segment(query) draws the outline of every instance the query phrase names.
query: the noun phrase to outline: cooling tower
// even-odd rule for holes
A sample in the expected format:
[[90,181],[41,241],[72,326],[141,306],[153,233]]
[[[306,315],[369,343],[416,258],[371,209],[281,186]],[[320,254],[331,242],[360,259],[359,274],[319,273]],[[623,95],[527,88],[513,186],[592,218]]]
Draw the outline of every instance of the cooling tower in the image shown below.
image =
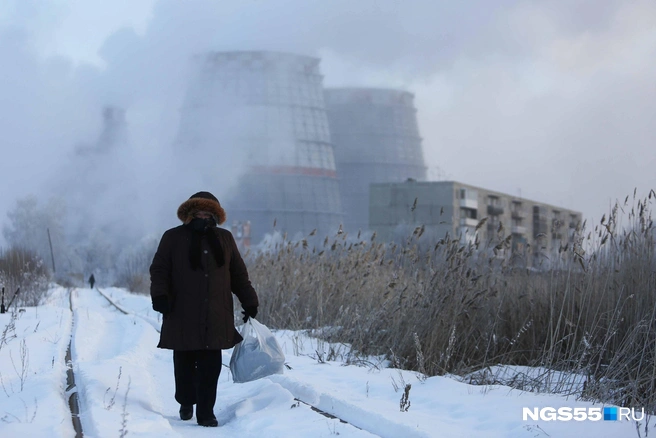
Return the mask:
[[388,89],[351,88],[325,89],[325,97],[341,192],[342,205],[344,209],[346,231],[368,230],[369,222],[369,183],[403,182],[410,178],[420,181],[426,179],[426,170],[413,101],[414,95],[405,91]]
[[272,232],[275,220],[276,230],[287,233],[291,237],[298,233],[308,233],[315,229],[321,234],[335,232],[343,218],[333,151],[329,131],[318,58],[283,53],[259,52],[215,52],[196,58],[197,74],[189,88],[181,119],[179,146],[193,153],[219,149],[245,164],[240,175],[236,178],[231,195],[222,200],[228,215],[228,227],[237,221],[250,221],[251,238],[255,244],[267,233]]

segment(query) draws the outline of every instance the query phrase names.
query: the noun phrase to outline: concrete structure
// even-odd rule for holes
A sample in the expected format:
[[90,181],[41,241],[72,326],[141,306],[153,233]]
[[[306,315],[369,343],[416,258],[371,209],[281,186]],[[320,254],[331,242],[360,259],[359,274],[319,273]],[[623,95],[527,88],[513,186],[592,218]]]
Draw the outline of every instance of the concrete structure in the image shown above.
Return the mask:
[[393,182],[402,182],[409,178],[425,180],[426,170],[413,101],[414,95],[405,91],[389,89],[349,88],[325,89],[325,96],[332,139],[335,146],[335,154],[337,171],[340,182],[340,193],[345,215],[344,229],[351,233],[367,229],[369,224],[369,187],[370,183]]
[[107,152],[113,149],[118,149],[126,147],[127,143],[127,124],[125,116],[125,111],[121,108],[110,106],[103,107],[103,122],[102,131],[97,146],[97,150],[100,152]]
[[[512,234],[511,249],[514,254],[522,256],[528,265],[539,265],[542,259],[571,241],[575,230],[582,220],[582,213],[453,181],[433,182],[407,181],[403,183],[371,184],[370,211],[370,227],[383,239],[389,240],[395,237],[407,237],[414,227],[424,225],[426,234],[435,238],[441,238],[448,234],[464,241],[474,241],[477,232],[482,243],[496,242]],[[476,231],[477,226],[483,218],[487,218],[485,223]]]
[[85,143],[80,144],[75,147],[75,153],[80,156],[85,157],[93,155],[102,155],[117,150],[124,150],[128,145],[128,128],[125,115],[125,111],[121,108],[112,106],[105,106],[102,110],[102,124],[100,134],[98,138],[93,144]]
[[179,150],[199,152],[225,148],[224,159],[234,156],[235,166],[244,161],[246,169],[237,180],[235,195],[222,201],[229,215],[229,221],[250,221],[252,242],[256,243],[268,232],[273,231],[274,221],[277,230],[288,233],[291,237],[298,233],[306,234],[317,228],[319,234],[335,233],[343,218],[333,152],[324,102],[322,80],[317,58],[284,53],[255,51],[257,52],[215,52],[196,58],[196,75],[189,87],[181,117],[178,145]]

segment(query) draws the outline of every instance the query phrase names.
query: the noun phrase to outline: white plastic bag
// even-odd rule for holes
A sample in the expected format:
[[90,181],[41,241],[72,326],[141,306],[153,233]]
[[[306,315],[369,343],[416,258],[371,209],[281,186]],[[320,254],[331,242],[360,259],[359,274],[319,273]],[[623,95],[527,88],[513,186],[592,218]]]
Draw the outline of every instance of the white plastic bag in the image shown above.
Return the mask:
[[241,383],[251,381],[274,374],[282,374],[284,371],[284,363],[285,359],[284,354],[275,337],[267,327],[253,318],[249,318],[242,328],[241,335],[245,339],[234,347],[230,363],[230,369],[232,373],[234,382]]

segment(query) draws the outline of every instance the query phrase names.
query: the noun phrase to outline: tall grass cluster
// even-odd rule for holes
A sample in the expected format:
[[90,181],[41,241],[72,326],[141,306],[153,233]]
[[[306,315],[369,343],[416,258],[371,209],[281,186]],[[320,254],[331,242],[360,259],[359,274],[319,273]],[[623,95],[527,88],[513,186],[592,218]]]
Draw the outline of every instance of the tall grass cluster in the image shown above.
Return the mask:
[[0,249],[0,288],[5,287],[5,306],[14,298],[14,294],[19,290],[18,294],[12,304],[12,306],[33,306],[38,305],[45,294],[51,277],[49,270],[45,266],[43,261],[35,252],[25,249],[17,247],[13,247],[6,250]]
[[353,241],[342,234],[313,246],[306,240],[294,242],[284,240],[271,249],[249,256],[249,274],[261,298],[261,320],[273,327],[291,329],[319,329],[329,340],[347,342],[362,354],[384,354],[398,366],[434,375],[455,374],[462,376],[498,364],[536,366],[584,375],[585,384],[577,396],[629,406],[643,406],[653,412],[656,408],[656,269],[654,228],[649,209],[656,196],[652,190],[647,198],[617,203],[608,216],[592,228],[581,223],[572,240],[552,255],[548,271],[514,267],[510,254],[499,259],[505,236],[493,242],[466,243],[447,237],[427,246],[418,230],[402,245],[377,242],[375,238]]

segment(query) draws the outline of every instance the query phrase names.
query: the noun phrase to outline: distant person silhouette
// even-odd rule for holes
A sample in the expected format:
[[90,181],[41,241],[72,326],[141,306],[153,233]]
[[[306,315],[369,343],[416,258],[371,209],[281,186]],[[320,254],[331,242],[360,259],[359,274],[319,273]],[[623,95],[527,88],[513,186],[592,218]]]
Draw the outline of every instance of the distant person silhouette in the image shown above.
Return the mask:
[[93,274],[92,273],[88,280],[89,284],[90,284],[90,288],[93,289],[94,287],[95,282],[95,278]]

